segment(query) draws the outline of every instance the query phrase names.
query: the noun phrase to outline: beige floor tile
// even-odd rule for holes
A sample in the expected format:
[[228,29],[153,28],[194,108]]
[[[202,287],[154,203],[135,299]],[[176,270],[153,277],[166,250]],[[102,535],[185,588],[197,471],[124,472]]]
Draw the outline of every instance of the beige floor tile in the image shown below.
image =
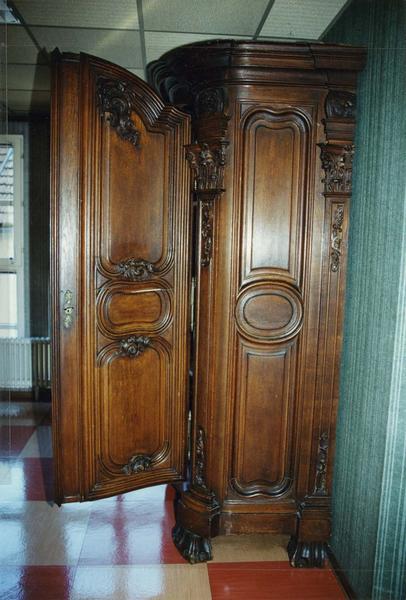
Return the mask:
[[213,552],[213,562],[238,562],[261,561],[281,561],[288,560],[286,549],[290,536],[271,534],[256,534],[254,535],[239,535],[221,536],[217,537],[212,540]]
[[177,600],[211,600],[211,595],[207,569],[205,564],[197,565],[165,565],[98,567],[78,567],[74,582],[70,600],[135,600],[154,599]]
[[0,566],[13,565],[76,565],[79,557],[86,531],[91,508],[87,505],[73,504],[64,506],[60,508],[55,505],[51,506],[45,502],[5,502],[0,504],[0,524],[2,535],[2,542],[0,546]]
[[52,432],[50,426],[39,426],[30,438],[20,454],[18,458],[37,458],[35,457],[50,458],[53,456],[52,449]]
[[42,419],[50,413],[50,403],[40,402],[35,403],[29,402],[0,402],[0,425],[25,426],[35,425],[41,423]]

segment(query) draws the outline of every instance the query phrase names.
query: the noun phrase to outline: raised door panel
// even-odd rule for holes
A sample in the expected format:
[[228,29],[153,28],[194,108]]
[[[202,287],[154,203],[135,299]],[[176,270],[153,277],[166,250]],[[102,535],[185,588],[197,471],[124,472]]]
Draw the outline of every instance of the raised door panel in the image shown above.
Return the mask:
[[285,108],[261,108],[249,110],[244,116],[242,124],[243,166],[243,238],[242,282],[271,273],[298,284],[302,258],[302,231],[305,191],[305,178],[307,166],[308,125],[306,116],[300,112]]
[[287,344],[279,345],[271,349],[255,347],[241,340],[238,360],[240,367],[237,383],[236,412],[236,441],[234,452],[232,486],[236,492],[245,497],[255,496],[261,494],[273,497],[279,496],[290,488],[292,480],[293,452],[292,435],[292,416],[294,389],[295,345]]
[[235,324],[237,332],[237,345],[235,361],[236,389],[234,410],[233,457],[230,480],[230,499],[243,502],[252,501],[257,497],[278,498],[289,493],[294,485],[295,451],[295,430],[294,423],[297,401],[297,366],[304,315],[303,278],[303,257],[305,238],[305,220],[307,205],[307,175],[309,156],[311,121],[310,115],[301,109],[279,104],[272,106],[248,106],[242,113],[238,143],[241,153],[242,174],[241,185],[241,201],[242,229],[240,241],[240,274],[235,306]]
[[[60,56],[55,69],[55,87],[69,86],[65,74],[70,71],[76,82],[76,109],[73,114],[63,95],[54,103],[53,130],[54,225],[59,239],[69,237],[65,216],[74,211],[78,229],[75,253],[65,265],[61,260],[63,249],[58,247],[54,267],[54,290],[58,289],[60,280],[71,277],[72,303],[71,323],[66,328],[60,317],[63,308],[55,296],[54,311],[56,315],[54,329],[55,368],[54,404],[57,417],[54,436],[57,473],[57,496],[59,501],[103,497],[154,484],[182,480],[185,473],[188,380],[189,256],[190,204],[188,194],[188,178],[183,147],[189,140],[189,118],[173,108],[166,107],[146,84],[125,70],[95,58],[83,56]],[[62,151],[69,128],[78,132],[79,147],[75,157],[66,162]],[[76,388],[60,376],[65,368],[71,369],[72,356],[64,350],[70,342],[81,354],[73,367],[77,383]],[[78,183],[73,204],[64,200],[68,191],[59,185],[67,169]]]

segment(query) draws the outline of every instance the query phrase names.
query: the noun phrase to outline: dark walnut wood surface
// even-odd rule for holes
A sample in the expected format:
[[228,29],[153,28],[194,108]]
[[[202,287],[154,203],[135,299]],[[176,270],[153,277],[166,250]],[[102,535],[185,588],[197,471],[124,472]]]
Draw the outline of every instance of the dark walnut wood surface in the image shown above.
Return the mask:
[[[341,46],[222,41],[200,43],[175,49],[149,66],[149,80],[165,101],[190,114],[192,133],[187,115],[163,103],[150,87],[124,70],[91,57],[59,56],[55,69],[53,121],[54,329],[57,489],[58,500],[97,498],[156,483],[186,481],[177,487],[175,544],[192,563],[211,559],[210,538],[218,533],[277,532],[291,534],[289,550],[292,566],[322,565],[330,532],[330,506],[341,343],[356,100],[356,78],[365,61],[365,50]],[[191,373],[192,418],[190,464],[187,468],[188,369]],[[188,312],[192,276],[194,283],[194,313]],[[66,304],[66,290],[73,293]]]

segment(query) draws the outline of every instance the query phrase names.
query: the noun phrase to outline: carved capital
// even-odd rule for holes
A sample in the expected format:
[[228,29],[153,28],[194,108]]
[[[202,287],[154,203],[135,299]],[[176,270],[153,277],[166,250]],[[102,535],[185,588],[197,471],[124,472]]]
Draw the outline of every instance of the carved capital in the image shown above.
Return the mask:
[[186,157],[190,165],[192,176],[193,191],[198,192],[213,192],[216,194],[223,192],[224,170],[226,163],[226,149],[229,143],[221,140],[220,142],[192,144],[186,147]]
[[119,263],[118,268],[120,275],[125,279],[133,281],[140,281],[146,279],[153,274],[156,270],[153,264],[149,262],[142,259],[138,259],[131,257]]
[[323,180],[325,194],[332,193],[345,193],[350,194],[352,189],[352,167],[354,151],[354,144],[343,145],[345,146],[326,143],[319,144],[321,151],[321,156],[322,166],[325,172],[325,176]]
[[355,119],[356,113],[356,98],[355,94],[345,91],[339,91],[333,90],[328,93],[325,104],[325,110],[327,118],[351,119]]
[[98,103],[101,113],[115,130],[120,137],[128,141],[135,146],[138,146],[140,133],[131,118],[131,114],[133,107],[133,102],[135,93],[132,89],[131,86],[124,82],[115,80],[111,80],[100,77],[97,81],[97,87]]
[[131,336],[120,341],[120,353],[125,356],[132,358],[138,357],[141,354],[151,345],[151,341],[149,337],[141,336]]

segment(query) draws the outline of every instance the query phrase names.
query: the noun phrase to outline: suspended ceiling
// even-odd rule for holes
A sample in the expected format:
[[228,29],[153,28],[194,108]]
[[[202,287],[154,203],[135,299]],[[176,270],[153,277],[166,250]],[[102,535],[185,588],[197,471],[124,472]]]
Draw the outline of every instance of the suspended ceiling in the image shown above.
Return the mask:
[[33,112],[45,112],[49,105],[49,71],[46,55],[57,46],[61,51],[86,52],[117,63],[143,78],[146,64],[174,47],[208,39],[224,38],[265,40],[277,38],[315,40],[322,38],[326,31],[348,5],[351,0],[207,0],[77,0],[14,0],[7,3],[11,11],[6,11],[5,0],[0,0],[1,82],[0,100],[7,105],[10,117]]

